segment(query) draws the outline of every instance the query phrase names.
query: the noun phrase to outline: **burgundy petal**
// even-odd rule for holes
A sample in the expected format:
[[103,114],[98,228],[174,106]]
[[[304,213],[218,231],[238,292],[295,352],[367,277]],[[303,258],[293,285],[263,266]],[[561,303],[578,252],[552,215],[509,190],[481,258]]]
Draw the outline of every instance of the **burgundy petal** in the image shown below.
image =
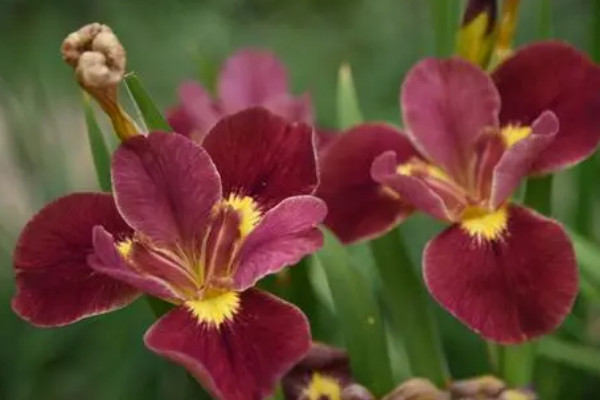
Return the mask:
[[113,234],[119,237],[131,236],[131,230],[118,214],[111,194],[79,193],[63,197],[46,206],[28,222],[18,240],[14,255],[14,264],[16,275],[17,292],[12,302],[12,307],[17,314],[37,326],[56,326],[65,325],[93,315],[101,314],[127,305],[138,296],[138,292],[130,286],[93,271],[86,262],[87,256],[93,251],[92,242],[92,228],[99,223]]
[[486,338],[503,343],[517,343],[548,333],[558,326],[570,310],[577,292],[577,273],[576,262],[572,246],[565,232],[559,224],[528,209],[513,205],[509,210],[508,225],[502,237],[494,241],[480,241],[470,236],[457,225],[452,226],[432,240],[424,250],[424,274],[427,285],[432,294],[446,309],[471,328]]
[[373,179],[386,187],[401,198],[404,202],[436,218],[447,221],[453,221],[460,210],[461,204],[456,201],[451,201],[450,197],[445,198],[431,187],[422,179],[418,177],[398,174],[397,172],[398,160],[394,151],[388,151],[376,158],[372,165],[371,172]]
[[310,345],[310,331],[305,317],[296,307],[266,293],[252,289],[241,294],[241,306],[233,320],[217,328],[204,324],[199,324],[196,318],[184,307],[178,307],[164,316],[148,330],[145,336],[145,344],[153,351],[183,366],[193,375],[216,397],[222,400],[250,400],[263,399],[270,395],[282,375],[289,369],[306,353]]
[[286,199],[266,213],[258,226],[250,233],[240,251],[238,265],[234,278],[235,289],[242,290],[252,286],[263,276],[277,272],[286,266],[295,264],[305,256],[317,250],[322,246],[323,240],[322,234],[317,226],[323,221],[327,212],[327,208],[324,202],[314,196],[297,196]]
[[473,160],[473,145],[486,128],[494,128],[498,126],[498,115],[500,108],[500,98],[492,81],[486,73],[469,62],[458,58],[445,60],[427,59],[418,63],[408,74],[401,89],[401,104],[404,120],[408,128],[407,132],[416,147],[435,164],[441,166],[460,183],[466,182],[466,175]]
[[554,140],[559,127],[557,118],[553,113],[548,111],[543,113],[532,125],[532,131],[529,136],[516,143],[505,152],[494,169],[493,174],[490,199],[490,207],[494,209],[501,205],[514,191],[518,186],[522,178],[528,174],[532,165],[541,152],[545,150]]
[[240,111],[248,107],[260,105],[271,98],[288,93],[287,73],[284,67],[272,52],[256,49],[244,49],[237,52],[231,57],[227,61],[221,72],[218,83],[218,92],[224,111],[228,114]]
[[221,197],[221,188],[218,174],[208,154],[197,144],[179,135],[160,133],[151,133],[148,137],[138,136],[131,139],[119,147],[113,156],[112,167],[113,182],[117,205],[125,220],[136,230],[148,237],[161,247],[192,246],[200,242],[213,206]]
[[530,125],[541,112],[549,110],[556,114],[560,123],[560,129],[556,139],[538,158],[532,168],[532,173],[538,174],[551,172],[575,164],[593,153],[600,140],[600,69],[585,55],[568,44],[552,41],[534,44],[524,47],[500,65],[492,75],[502,99],[502,108],[500,116],[502,125],[513,124]]
[[145,274],[131,267],[122,257],[117,250],[115,241],[112,235],[99,225],[93,228],[93,237],[94,253],[88,256],[88,264],[95,270],[105,275],[125,283],[155,297],[170,300],[174,300],[180,297],[164,278],[157,275],[153,275]]
[[306,125],[298,123],[289,123],[284,119],[262,108],[252,108],[222,119],[205,139],[203,145],[216,165],[222,180],[224,197],[232,193],[239,195],[252,197],[264,211],[290,196],[312,193],[317,185],[316,163],[312,129]]
[[339,136],[322,155],[320,159],[320,183],[315,195],[323,199],[328,204],[328,214],[325,220],[325,225],[330,228],[345,244],[374,237],[389,230],[412,212],[412,207],[388,191],[371,177],[371,166],[376,157],[388,150],[396,152],[400,163],[418,155],[409,142],[401,132],[387,124],[371,123],[358,126]]
[[278,96],[275,96],[265,100],[261,105],[268,109],[270,111],[286,119],[291,122],[302,122],[308,124],[313,124],[313,117],[312,102],[310,96],[306,94],[296,97],[286,93]]
[[184,135],[200,143],[203,138],[219,119],[222,113],[218,109],[209,95],[202,86],[192,80],[181,84],[179,88],[179,95],[180,105],[169,112],[169,122],[174,131]]

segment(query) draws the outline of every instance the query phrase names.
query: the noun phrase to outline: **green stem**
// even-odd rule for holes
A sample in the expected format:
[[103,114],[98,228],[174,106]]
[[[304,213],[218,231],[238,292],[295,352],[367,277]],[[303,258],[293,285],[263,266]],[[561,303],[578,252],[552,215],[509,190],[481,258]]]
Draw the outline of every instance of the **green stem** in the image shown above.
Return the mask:
[[428,297],[412,263],[409,257],[407,249],[398,230],[394,230],[389,233],[371,242],[371,247],[383,286],[382,291],[386,304],[389,304],[393,327],[400,332],[413,376],[426,377],[442,388],[448,382],[448,371],[436,325],[433,316]]

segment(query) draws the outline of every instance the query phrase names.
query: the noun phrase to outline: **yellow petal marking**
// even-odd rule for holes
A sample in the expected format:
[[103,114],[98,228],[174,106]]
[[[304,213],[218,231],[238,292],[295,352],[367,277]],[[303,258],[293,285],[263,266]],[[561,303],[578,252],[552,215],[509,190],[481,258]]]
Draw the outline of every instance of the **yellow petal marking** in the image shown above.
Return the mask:
[[335,379],[326,375],[321,374],[315,371],[312,375],[309,385],[304,390],[304,398],[308,400],[320,400],[324,398],[330,400],[341,400],[341,388],[339,382]]
[[530,126],[506,125],[501,131],[502,138],[506,147],[509,148],[518,142],[529,136],[532,131]]
[[237,211],[240,216],[240,233],[242,237],[247,236],[256,226],[260,221],[262,215],[257,204],[251,196],[241,196],[231,193],[224,203]]
[[120,255],[124,258],[128,258],[131,252],[132,248],[132,240],[128,238],[124,240],[117,243],[117,249]]
[[463,213],[460,225],[462,229],[472,237],[476,238],[479,241],[485,240],[492,241],[500,238],[507,226],[508,214],[506,207],[502,207],[494,211],[487,210],[477,207],[468,207]]
[[185,302],[185,305],[197,319],[199,323],[204,323],[218,329],[224,322],[231,321],[239,310],[240,306],[239,292],[227,291],[209,295],[201,299],[189,300]]

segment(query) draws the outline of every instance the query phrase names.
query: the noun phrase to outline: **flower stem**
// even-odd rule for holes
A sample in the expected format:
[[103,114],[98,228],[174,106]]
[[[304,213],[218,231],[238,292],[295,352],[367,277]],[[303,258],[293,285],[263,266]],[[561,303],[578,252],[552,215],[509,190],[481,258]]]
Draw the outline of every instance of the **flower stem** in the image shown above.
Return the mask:
[[371,242],[371,250],[375,259],[382,283],[382,291],[385,301],[390,307],[392,323],[395,330],[401,334],[405,349],[413,376],[426,377],[442,388],[449,380],[446,362],[430,305],[430,301],[411,261],[399,230],[394,230]]

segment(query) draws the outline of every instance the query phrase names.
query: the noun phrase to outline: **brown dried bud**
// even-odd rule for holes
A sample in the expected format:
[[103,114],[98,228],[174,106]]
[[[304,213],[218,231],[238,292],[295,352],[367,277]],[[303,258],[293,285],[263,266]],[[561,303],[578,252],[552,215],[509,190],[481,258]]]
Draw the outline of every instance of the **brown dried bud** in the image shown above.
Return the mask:
[[421,378],[413,378],[406,381],[383,398],[382,400],[448,400],[450,399],[449,395],[441,391],[428,380]]
[[62,51],[63,59],[75,69],[77,80],[84,87],[105,88],[117,85],[124,77],[126,65],[126,55],[125,50],[114,33],[108,26],[97,23],[87,25],[67,36],[62,45]]
[[454,397],[461,398],[496,398],[506,387],[505,383],[493,376],[484,376],[455,382],[450,385],[449,391]]

